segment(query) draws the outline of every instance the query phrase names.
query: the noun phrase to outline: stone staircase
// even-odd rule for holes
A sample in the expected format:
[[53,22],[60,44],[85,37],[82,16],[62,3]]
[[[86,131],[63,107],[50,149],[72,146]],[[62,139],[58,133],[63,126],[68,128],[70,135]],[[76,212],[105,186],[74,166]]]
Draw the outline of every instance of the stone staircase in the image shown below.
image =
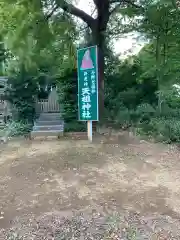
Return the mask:
[[2,104],[0,104],[0,130],[4,128],[5,126],[5,114],[4,105]]
[[41,113],[39,118],[34,122],[33,131],[32,129],[31,136],[32,138],[39,137],[44,137],[57,136],[58,138],[61,136],[63,136],[64,130],[64,122],[61,118],[61,117],[60,113]]
[[3,112],[0,111],[0,130],[4,128],[5,124],[4,120],[4,116]]

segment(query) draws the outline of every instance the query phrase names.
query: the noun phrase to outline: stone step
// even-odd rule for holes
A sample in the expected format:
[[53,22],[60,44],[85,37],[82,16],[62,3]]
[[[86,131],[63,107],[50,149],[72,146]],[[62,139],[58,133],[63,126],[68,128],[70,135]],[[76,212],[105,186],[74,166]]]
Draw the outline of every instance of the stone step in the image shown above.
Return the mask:
[[33,126],[33,131],[64,131],[64,125],[53,125],[49,126],[51,125],[48,125],[44,126]]
[[37,119],[40,121],[53,121],[56,120],[54,121],[58,120],[62,120],[63,119],[59,116],[41,116]]
[[38,137],[48,137],[55,136],[59,137],[64,135],[64,132],[62,131],[58,131],[54,130],[56,131],[32,131],[31,134],[31,138]]
[[48,120],[44,121],[38,120],[34,123],[34,126],[47,126],[51,125],[49,126],[58,125],[64,125],[64,121],[62,120],[54,120],[52,121]]
[[51,113],[40,113],[41,116],[51,116],[49,115],[53,116],[51,115],[55,116],[58,116],[62,114],[59,112],[53,112]]
[[40,116],[61,116],[61,113],[41,113]]
[[[46,123],[44,125],[49,125],[50,121],[51,123],[54,122],[52,123],[56,122],[57,124],[56,125],[62,124],[63,123],[62,119],[40,119],[36,120],[36,125],[41,125],[39,124],[43,125],[41,123]],[[55,124],[50,124],[53,125]]]

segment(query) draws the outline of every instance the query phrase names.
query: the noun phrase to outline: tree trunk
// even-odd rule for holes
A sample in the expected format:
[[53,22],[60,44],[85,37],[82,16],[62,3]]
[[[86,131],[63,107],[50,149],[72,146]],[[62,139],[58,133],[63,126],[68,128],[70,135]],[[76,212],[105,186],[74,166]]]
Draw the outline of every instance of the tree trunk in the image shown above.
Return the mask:
[[98,83],[99,99],[99,113],[100,119],[103,118],[104,110],[104,84],[105,78],[104,80],[105,76],[104,72],[105,66],[105,61],[104,50],[102,46],[98,46]]
[[64,0],[55,0],[56,3],[58,7],[62,9],[68,13],[80,18],[80,19],[84,21],[91,30],[92,31],[92,35],[93,45],[97,45],[98,49],[98,77],[99,99],[99,115],[101,119],[103,117],[104,103],[104,74],[105,56],[104,52],[105,40],[105,34],[104,34],[106,31],[109,18],[112,12],[110,12],[110,3],[112,3],[108,0],[93,0],[94,3],[96,7],[97,12],[97,16],[98,17],[94,18],[82,10]]
[[101,120],[103,119],[104,111],[104,81],[105,73],[104,75],[105,63],[105,45],[106,36],[105,34],[107,29],[107,25],[109,20],[110,14],[109,7],[110,9],[110,1],[106,0],[100,1],[94,0],[97,10],[97,18],[96,18],[91,26],[93,43],[95,45],[97,45],[98,49],[98,80],[99,100],[99,119]]
[[99,32],[92,32],[93,40],[93,44],[96,45],[97,45],[98,51],[98,56],[97,54],[98,60],[98,82],[99,102],[99,119],[101,120],[103,118],[104,108],[104,79],[105,59],[105,54],[104,50],[105,44],[105,38],[103,34]]

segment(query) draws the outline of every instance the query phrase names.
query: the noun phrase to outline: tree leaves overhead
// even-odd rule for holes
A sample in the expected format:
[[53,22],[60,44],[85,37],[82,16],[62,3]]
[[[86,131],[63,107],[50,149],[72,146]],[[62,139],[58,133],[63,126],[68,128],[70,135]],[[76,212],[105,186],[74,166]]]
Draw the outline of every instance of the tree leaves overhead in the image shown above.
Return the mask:
[[52,59],[57,59],[56,65],[57,67],[57,62],[60,66],[63,61],[65,56],[71,59],[74,58],[74,43],[73,43],[76,39],[76,31],[74,23],[71,17],[66,14],[62,14],[62,12],[58,12],[52,16],[51,21],[48,17],[51,10],[48,1],[44,1],[43,3],[39,0],[33,1],[29,1],[11,0],[7,1],[1,0],[0,3],[0,21],[2,26],[1,30],[1,34],[3,35],[6,46],[12,53],[15,57],[10,61],[19,60],[25,62],[27,66],[35,65],[43,60],[48,58],[52,63]]
[[[49,62],[53,63],[53,68],[61,72],[58,67],[75,66],[76,44],[76,39],[80,43],[84,42],[85,45],[94,44],[92,35],[93,27],[96,20],[102,20],[101,15],[97,15],[104,9],[108,8],[107,16],[103,15],[103,19],[107,21],[107,28],[97,27],[105,39],[103,40],[106,47],[103,49],[106,50],[108,45],[112,46],[112,39],[118,39],[126,34],[130,32],[136,32],[140,33],[140,37],[144,37],[152,42],[152,47],[153,61],[156,61],[155,57],[156,51],[156,45],[157,36],[159,39],[158,48],[160,52],[160,57],[163,61],[163,50],[165,45],[166,51],[166,60],[168,55],[168,48],[171,48],[174,43],[179,44],[179,34],[180,24],[178,20],[180,17],[180,13],[176,3],[172,0],[161,0],[157,1],[149,0],[142,0],[138,1],[130,0],[106,0],[102,1],[98,0],[91,1],[94,6],[92,9],[92,16],[77,8],[78,1],[64,0],[0,0],[0,12],[1,32],[5,39],[6,46],[10,49],[16,60],[20,59],[28,65],[37,65],[37,63],[42,62],[46,65]],[[76,16],[84,21],[82,29],[80,22],[75,22]],[[87,25],[91,27],[88,30]],[[79,37],[81,33],[81,39]]]
[[151,43],[144,48],[140,54],[144,70],[148,72],[154,72],[159,80],[159,86],[160,88],[171,85],[176,82],[179,82],[180,75],[179,72],[179,61],[177,53],[180,49],[180,31],[179,33],[180,25],[179,21],[180,15],[180,10],[174,6],[173,1],[160,1],[149,6],[146,10],[143,17],[139,30]]
[[[72,44],[76,39],[76,30],[79,25],[78,21],[75,28],[74,17],[78,17],[84,21],[84,23],[90,26],[92,32],[101,34],[101,36],[91,37],[93,45],[94,38],[99,40],[103,36],[108,39],[117,38],[121,35],[137,28],[137,21],[136,17],[138,17],[142,14],[143,8],[147,5],[147,1],[141,0],[142,1],[124,0],[123,1],[117,0],[104,0],[103,3],[99,0],[94,1],[94,10],[97,14],[93,17],[87,14],[87,13],[76,7],[79,1],[63,0],[0,0],[0,22],[2,22],[2,27],[1,31],[6,39],[6,43],[13,53],[21,58],[24,52],[28,53],[23,57],[23,61],[28,58],[32,59],[34,54],[37,55],[38,51],[49,46],[56,37],[61,40],[66,39],[64,42],[65,47],[61,46],[62,50],[73,49]],[[60,33],[59,36],[53,29],[54,27]],[[83,33],[83,35],[86,31],[86,28]]]

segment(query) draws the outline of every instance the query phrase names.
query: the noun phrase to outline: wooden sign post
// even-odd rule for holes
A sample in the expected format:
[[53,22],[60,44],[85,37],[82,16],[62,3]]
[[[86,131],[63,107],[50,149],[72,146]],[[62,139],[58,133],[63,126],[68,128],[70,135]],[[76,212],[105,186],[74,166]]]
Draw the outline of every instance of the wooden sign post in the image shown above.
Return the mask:
[[92,128],[92,121],[88,121],[87,124],[88,140],[91,142],[92,142],[92,138],[93,134],[92,131],[93,133]]

